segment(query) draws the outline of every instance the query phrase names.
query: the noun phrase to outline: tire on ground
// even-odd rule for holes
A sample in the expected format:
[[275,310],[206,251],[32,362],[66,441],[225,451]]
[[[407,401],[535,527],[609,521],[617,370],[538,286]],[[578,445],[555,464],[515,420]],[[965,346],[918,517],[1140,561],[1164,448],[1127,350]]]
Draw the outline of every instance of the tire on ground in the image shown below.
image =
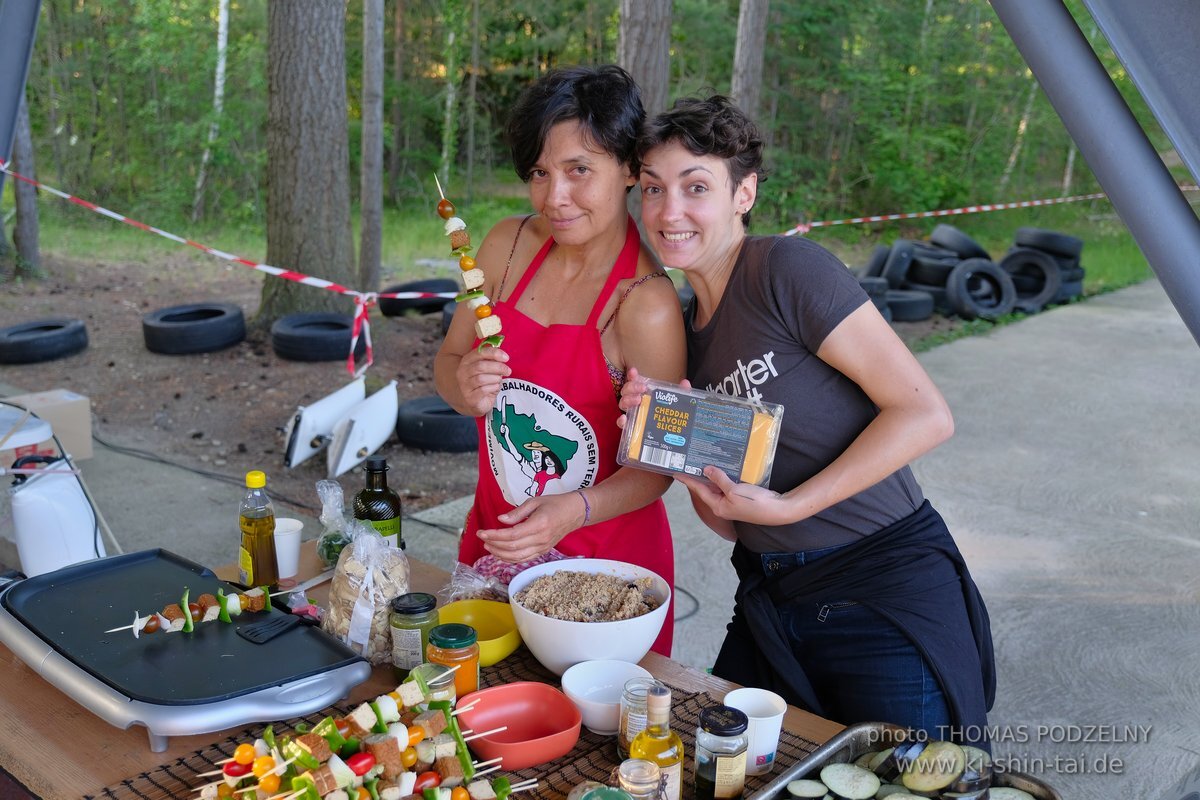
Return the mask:
[[919,321],[927,319],[934,313],[934,298],[928,292],[912,290],[888,290],[887,295],[887,303],[893,321]]
[[1053,256],[1043,251],[1031,248],[1014,248],[1002,260],[999,266],[1012,276],[1017,296],[1014,308],[1026,313],[1036,313],[1055,300],[1062,283],[1061,271],[1058,263]]
[[442,307],[442,318],[441,327],[443,336],[445,336],[449,329],[455,313],[457,305],[456,301],[451,300],[446,302]]
[[905,280],[915,252],[914,243],[908,240],[898,239],[892,245],[882,270],[881,276],[886,278],[890,286],[895,289],[901,288]]
[[952,313],[948,302],[946,289],[944,284],[939,286],[908,282],[904,288],[910,290],[924,292],[928,294],[933,298],[935,310],[946,315]]
[[46,318],[0,328],[0,363],[11,364],[23,364],[38,363],[72,355],[85,349],[89,343],[86,328],[83,320],[68,318]]
[[1020,227],[1014,235],[1014,242],[1017,246],[1033,248],[1066,258],[1079,258],[1084,244],[1083,240],[1073,236],[1049,230],[1029,227]]
[[977,242],[961,230],[951,225],[943,223],[935,226],[929,238],[930,242],[955,252],[963,259],[972,258],[990,259],[988,252]]
[[[446,301],[445,297],[413,298],[395,298],[379,297],[379,309],[384,316],[402,316],[411,311],[421,314],[434,313],[441,311]],[[435,278],[413,281],[391,286],[384,289],[381,294],[409,292],[439,294],[457,294],[461,289],[454,280],[443,278]]]
[[949,253],[945,256],[936,256],[918,251],[914,256],[908,272],[908,282],[936,286],[944,286],[953,268],[960,260],[955,254]]
[[246,333],[244,314],[240,307],[232,303],[207,302],[168,307],[151,312],[143,316],[142,323],[144,342],[149,351],[162,354],[176,355],[213,352],[233,346],[244,340]]
[[979,258],[964,260],[954,268],[947,282],[947,299],[952,310],[961,317],[968,320],[979,318],[993,320],[1012,312],[1016,299],[1016,290],[1008,273],[993,262]]
[[882,275],[882,271],[891,249],[885,245],[876,245],[870,257],[864,266],[861,275],[868,277],[878,277]]
[[401,403],[398,409],[395,430],[398,440],[407,446],[428,451],[453,452],[468,452],[478,449],[478,438],[476,420],[459,414],[436,395],[418,398]]
[[[276,355],[287,360],[307,362],[330,361],[346,359],[349,352],[353,320],[350,315],[331,312],[303,312],[281,316],[271,327],[272,346]],[[365,353],[365,338],[360,336],[355,348],[355,358]]]

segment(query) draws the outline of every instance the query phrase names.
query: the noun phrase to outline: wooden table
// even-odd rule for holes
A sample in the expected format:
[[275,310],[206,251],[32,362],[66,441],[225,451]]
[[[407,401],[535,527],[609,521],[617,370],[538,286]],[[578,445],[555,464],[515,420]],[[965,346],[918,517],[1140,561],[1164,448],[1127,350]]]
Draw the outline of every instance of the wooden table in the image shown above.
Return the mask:
[[[101,789],[197,751],[228,734],[218,732],[170,738],[166,752],[151,752],[146,729],[139,725],[123,731],[98,718],[42,678],[6,648],[0,644],[0,721],[0,766],[27,790],[5,786],[5,777],[0,774],[0,797],[38,796],[51,800],[98,793]],[[719,696],[734,685],[651,652],[640,663],[653,674],[666,682],[698,692],[709,691]],[[825,742],[844,727],[796,708],[789,708],[784,721],[785,728],[813,742]],[[351,691],[349,702],[358,703],[395,688],[395,679],[390,666],[375,669],[371,678]],[[410,558],[412,590],[434,593],[444,585],[448,576],[443,570]],[[321,567],[311,541],[302,548],[300,576],[316,575]],[[231,565],[215,570],[222,579],[236,580],[236,568]],[[328,590],[327,584],[308,593],[323,603]]]

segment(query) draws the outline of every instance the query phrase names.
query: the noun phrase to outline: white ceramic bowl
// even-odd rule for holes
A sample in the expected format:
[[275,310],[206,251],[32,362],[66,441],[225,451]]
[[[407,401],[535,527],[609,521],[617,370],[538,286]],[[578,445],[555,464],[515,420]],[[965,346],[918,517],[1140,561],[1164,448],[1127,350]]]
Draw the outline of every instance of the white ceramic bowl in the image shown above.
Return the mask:
[[522,639],[539,662],[557,675],[561,675],[570,667],[583,661],[609,659],[635,663],[641,660],[649,650],[664,624],[671,596],[671,588],[663,578],[643,567],[615,560],[579,558],[548,562],[527,569],[517,575],[508,585],[512,598],[538,577],[560,571],[586,572],[608,574],[627,580],[648,577],[652,579],[651,591],[660,602],[659,606],[649,613],[629,619],[611,622],[575,622],[555,619],[532,612],[513,598],[511,602],[516,623]]
[[652,678],[651,672],[631,662],[608,659],[601,659],[582,662],[570,667],[563,673],[561,682],[564,694],[576,705],[582,716],[582,724],[593,732],[602,735],[615,735],[618,731],[621,699],[626,681],[633,678]]

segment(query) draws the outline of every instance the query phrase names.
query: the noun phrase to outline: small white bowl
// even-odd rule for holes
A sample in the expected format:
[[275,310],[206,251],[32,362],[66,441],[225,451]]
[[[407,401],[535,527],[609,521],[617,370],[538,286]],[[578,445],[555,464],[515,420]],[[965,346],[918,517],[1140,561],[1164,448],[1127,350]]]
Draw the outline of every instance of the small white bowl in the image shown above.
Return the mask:
[[[557,675],[562,675],[569,667],[584,661],[600,659],[613,659],[635,663],[641,660],[650,649],[665,622],[672,589],[662,577],[645,568],[625,562],[604,559],[572,558],[543,563],[520,572],[509,583],[512,609],[522,640],[540,663]],[[531,611],[515,599],[516,595],[538,577],[560,571],[570,571],[609,574],[628,581],[650,577],[652,593],[661,605],[650,612],[630,619],[607,622],[578,622],[555,619]]]
[[563,693],[577,706],[582,716],[582,724],[591,731],[600,735],[614,735],[618,732],[620,703],[626,681],[635,678],[652,678],[651,673],[637,664],[613,659],[602,659],[581,662],[567,669],[562,676]]

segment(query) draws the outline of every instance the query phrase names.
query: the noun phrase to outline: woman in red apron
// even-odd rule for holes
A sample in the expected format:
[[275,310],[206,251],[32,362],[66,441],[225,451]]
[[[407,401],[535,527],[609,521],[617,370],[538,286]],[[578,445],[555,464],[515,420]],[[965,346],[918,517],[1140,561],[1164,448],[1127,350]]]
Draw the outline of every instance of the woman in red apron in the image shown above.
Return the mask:
[[[626,212],[626,193],[637,181],[631,153],[643,115],[638,88],[624,71],[613,67],[557,69],[525,91],[514,110],[509,130],[517,173],[527,181],[535,216],[500,221],[486,237],[475,260],[487,279],[483,287],[505,335],[500,347],[479,347],[473,312],[461,303],[434,366],[439,392],[454,409],[477,418],[480,432],[479,483],[458,556],[466,565],[490,555],[515,565],[550,553],[615,559],[645,566],[673,584],[674,562],[669,529],[661,497],[670,479],[617,465],[619,389],[628,368],[671,382],[682,379],[685,363],[681,316],[674,288],[641,246],[637,228]],[[653,648],[669,657],[673,625],[667,623]]]

